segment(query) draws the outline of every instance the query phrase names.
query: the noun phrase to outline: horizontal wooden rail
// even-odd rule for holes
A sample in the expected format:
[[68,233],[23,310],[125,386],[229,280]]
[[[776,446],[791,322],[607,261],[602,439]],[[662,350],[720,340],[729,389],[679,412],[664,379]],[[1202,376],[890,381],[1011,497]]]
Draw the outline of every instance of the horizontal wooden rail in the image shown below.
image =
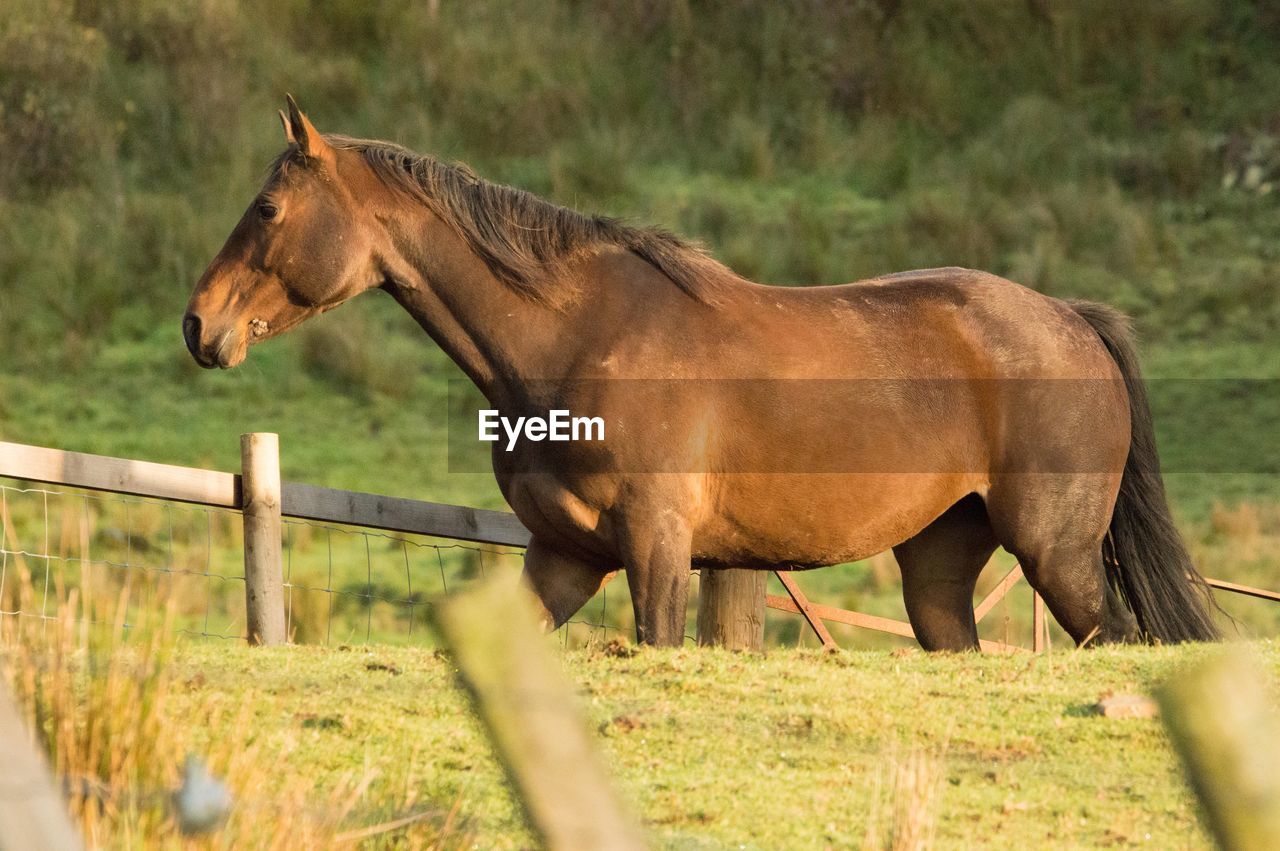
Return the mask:
[[[232,509],[242,508],[240,475],[230,473],[0,442],[0,476],[37,482]],[[285,482],[282,486],[282,514],[287,517],[506,546],[527,546],[530,535],[513,513],[487,510]]]
[[[906,622],[837,608],[815,603],[809,601],[808,606],[810,613],[821,619],[910,638],[916,637],[910,625]],[[765,602],[769,608],[796,614],[804,614],[796,603],[790,598],[779,595],[768,595]],[[1025,652],[1026,648],[980,638],[981,649],[988,652]]]
[[[909,624],[905,622],[858,612],[854,612],[817,603],[809,602],[808,606],[812,614],[818,618],[863,628],[875,630],[910,638],[914,638],[914,632]],[[787,596],[775,595],[767,595],[766,600],[768,608],[798,614],[805,614],[798,605]]]
[[226,508],[239,508],[241,502],[239,476],[229,473],[66,451],[0,441],[0,476],[53,484]]
[[284,482],[282,498],[282,513],[289,517],[440,537],[482,543],[523,547],[529,543],[530,533],[513,513],[319,487],[305,484]]
[[1280,592],[1273,591],[1211,578],[1205,578],[1206,584],[1213,588],[1273,601],[1280,602]]

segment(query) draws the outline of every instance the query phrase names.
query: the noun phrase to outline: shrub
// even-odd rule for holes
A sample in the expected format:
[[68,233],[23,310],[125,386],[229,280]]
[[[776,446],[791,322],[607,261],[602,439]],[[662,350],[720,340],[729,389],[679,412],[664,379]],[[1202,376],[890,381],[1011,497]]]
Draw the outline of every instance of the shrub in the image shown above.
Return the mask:
[[117,129],[103,100],[103,79],[106,66],[106,44],[100,32],[72,21],[66,3],[21,2],[8,5],[0,22],[0,164],[0,194],[36,194],[89,181],[102,169],[113,151]]

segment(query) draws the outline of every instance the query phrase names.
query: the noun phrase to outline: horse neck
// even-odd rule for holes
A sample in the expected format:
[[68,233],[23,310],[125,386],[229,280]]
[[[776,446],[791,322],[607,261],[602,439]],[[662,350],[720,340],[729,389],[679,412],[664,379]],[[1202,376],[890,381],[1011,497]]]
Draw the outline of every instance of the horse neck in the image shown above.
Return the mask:
[[562,376],[567,364],[563,343],[569,331],[567,315],[518,293],[498,279],[457,233],[423,208],[408,214],[402,210],[384,220],[393,248],[388,254],[388,291],[492,402],[500,403],[519,396],[522,384],[531,379],[556,379]]

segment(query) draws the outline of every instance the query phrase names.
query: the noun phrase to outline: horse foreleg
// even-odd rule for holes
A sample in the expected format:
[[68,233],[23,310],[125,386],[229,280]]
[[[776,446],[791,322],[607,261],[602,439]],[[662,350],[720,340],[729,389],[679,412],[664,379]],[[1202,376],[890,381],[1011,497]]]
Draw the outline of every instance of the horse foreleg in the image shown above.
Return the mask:
[[535,538],[530,543],[525,554],[523,577],[525,582],[533,591],[542,607],[544,627],[549,631],[560,627],[589,601],[611,577],[613,573],[609,567],[579,559],[550,548]]
[[634,609],[638,642],[661,647],[680,646],[684,640],[689,580],[691,569],[691,535],[688,525],[683,520],[667,516],[652,523],[627,524],[623,538],[622,553]]

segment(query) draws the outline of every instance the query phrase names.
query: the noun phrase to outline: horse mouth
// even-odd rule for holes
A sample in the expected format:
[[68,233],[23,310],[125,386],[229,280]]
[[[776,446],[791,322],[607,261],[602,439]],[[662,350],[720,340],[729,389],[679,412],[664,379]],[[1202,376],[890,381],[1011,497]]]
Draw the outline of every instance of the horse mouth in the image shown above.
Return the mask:
[[251,318],[243,325],[237,320],[202,345],[201,318],[190,313],[183,320],[183,336],[190,354],[199,366],[205,369],[231,369],[245,362],[250,347],[280,334],[302,321],[305,315],[278,323],[258,317]]
[[216,366],[221,369],[230,369],[237,366],[245,360],[247,353],[247,338],[243,335],[239,334],[233,329],[228,329],[219,339],[209,363],[201,363],[201,365],[210,368]]

